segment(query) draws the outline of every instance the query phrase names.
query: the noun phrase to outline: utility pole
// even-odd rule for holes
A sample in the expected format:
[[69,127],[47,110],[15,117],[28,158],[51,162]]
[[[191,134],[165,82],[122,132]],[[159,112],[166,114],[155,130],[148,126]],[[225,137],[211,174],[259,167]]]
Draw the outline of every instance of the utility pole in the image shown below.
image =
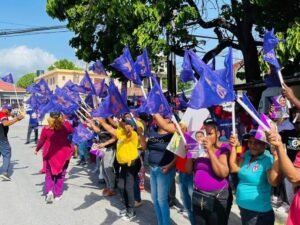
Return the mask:
[[[167,74],[168,92],[173,96],[177,95],[176,94],[176,61],[175,63],[176,57],[174,52],[170,52],[167,58]],[[168,32],[167,33],[167,43],[170,47],[171,44]]]

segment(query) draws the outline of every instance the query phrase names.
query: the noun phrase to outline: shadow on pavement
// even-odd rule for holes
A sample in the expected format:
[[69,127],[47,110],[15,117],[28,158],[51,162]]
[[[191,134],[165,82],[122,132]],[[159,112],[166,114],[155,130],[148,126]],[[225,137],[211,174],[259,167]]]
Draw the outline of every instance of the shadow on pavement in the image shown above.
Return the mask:
[[93,192],[89,193],[91,194],[85,196],[84,198],[84,202],[79,206],[78,207],[73,209],[75,211],[84,209],[88,208],[94,204],[102,199],[103,199],[103,197]]

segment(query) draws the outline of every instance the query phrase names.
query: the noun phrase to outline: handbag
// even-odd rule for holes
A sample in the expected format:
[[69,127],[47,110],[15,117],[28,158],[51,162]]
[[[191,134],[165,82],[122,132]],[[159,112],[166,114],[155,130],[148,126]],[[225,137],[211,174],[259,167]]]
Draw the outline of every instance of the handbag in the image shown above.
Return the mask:
[[217,193],[212,193],[200,191],[194,189],[192,198],[192,202],[193,204],[201,209],[201,211],[206,210],[210,212],[213,212],[215,208],[216,202],[219,196],[223,190],[224,190],[225,186]]

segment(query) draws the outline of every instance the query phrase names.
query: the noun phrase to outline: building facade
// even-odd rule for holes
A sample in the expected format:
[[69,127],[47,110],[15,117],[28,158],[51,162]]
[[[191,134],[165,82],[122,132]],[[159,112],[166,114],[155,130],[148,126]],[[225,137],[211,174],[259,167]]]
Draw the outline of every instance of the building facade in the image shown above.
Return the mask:
[[21,107],[23,104],[24,98],[26,91],[25,89],[16,87],[12,84],[4,82],[0,80],[0,106],[1,106],[7,103],[11,104],[14,108],[18,108],[18,101]]
[[[81,70],[72,70],[60,69],[56,69],[47,72],[43,74],[39,74],[35,79],[35,83],[39,82],[43,78],[47,83],[51,91],[55,90],[56,86],[60,87],[61,89],[69,80],[78,85],[84,76],[85,72]],[[141,89],[130,81],[129,81],[127,85],[127,95],[130,96],[136,95],[137,96],[142,96],[142,92]],[[89,73],[92,83],[98,83],[102,81],[102,79],[105,79],[107,84],[108,84],[110,78],[109,76],[105,76],[94,73],[90,70]],[[121,87],[121,82],[119,82],[117,78],[114,81],[116,85],[120,90]]]

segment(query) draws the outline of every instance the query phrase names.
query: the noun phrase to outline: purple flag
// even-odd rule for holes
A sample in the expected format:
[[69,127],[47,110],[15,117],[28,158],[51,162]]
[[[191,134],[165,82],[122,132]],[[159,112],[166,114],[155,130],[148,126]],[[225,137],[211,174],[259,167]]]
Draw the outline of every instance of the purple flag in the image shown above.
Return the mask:
[[146,77],[151,77],[152,73],[151,75],[150,62],[148,57],[148,53],[146,47],[143,51],[143,53],[137,57],[137,59],[134,65],[135,68],[138,75]]
[[105,83],[105,79],[102,79],[101,82],[97,83],[94,84],[94,85],[96,92],[97,96],[101,98],[103,98],[107,96],[107,85]]
[[190,100],[188,104],[189,107],[195,109],[206,108],[214,105],[218,105],[226,102],[230,102],[234,100],[234,95],[233,91],[225,81],[221,77],[217,76],[211,68],[207,65],[193,52],[189,51],[190,56],[192,65],[194,69],[200,76],[200,78],[197,83],[191,94]]
[[36,93],[46,95],[52,95],[52,92],[51,92],[49,87],[47,83],[44,79],[41,79],[37,84],[33,84],[27,87],[26,91],[30,93]]
[[277,39],[274,34],[274,30],[273,29],[270,31],[266,31],[264,35],[264,39],[263,50],[264,50],[263,55],[264,60],[269,63],[276,67],[277,70],[280,70],[280,66],[278,61],[276,57],[276,54],[274,49],[277,45],[279,41],[283,41],[278,39]]
[[61,88],[57,87],[55,91],[55,95],[52,96],[51,100],[55,105],[60,106],[61,110],[65,115],[69,115],[71,114],[79,108],[79,105],[66,94]]
[[79,143],[84,142],[90,140],[94,137],[93,133],[86,128],[80,123],[79,124],[75,129],[73,133],[72,142],[75,144],[81,144]]
[[127,103],[127,81],[122,81],[121,90],[121,95],[122,97],[124,102]]
[[121,56],[114,60],[114,62],[111,66],[122,73],[125,77],[132,81],[134,84],[138,85],[142,85],[141,79],[140,78],[138,74],[134,65],[134,62],[131,55],[129,50],[128,47],[126,47],[124,52]]
[[154,114],[158,113],[159,114],[167,117],[171,117],[173,114],[165,97],[155,77],[152,77],[152,78],[154,85],[151,90],[145,102],[141,105],[139,109],[135,111],[139,112],[144,112],[150,114]]
[[2,81],[13,84],[14,83],[13,78],[11,73],[9,73],[9,74],[1,78]]
[[85,89],[82,87],[76,84],[75,84],[70,80],[64,85],[63,89],[67,89],[66,88],[70,90],[71,91],[76,92],[85,93]]
[[182,64],[183,69],[180,74],[180,81],[186,83],[184,82],[192,81],[196,81],[195,76],[194,78],[194,73],[192,69],[192,67],[188,50],[185,50],[184,56],[183,65]]
[[93,72],[103,76],[108,76],[106,71],[101,61],[99,60],[98,60],[90,67],[88,68],[93,71]]
[[80,87],[84,89],[84,92],[82,93],[85,93],[89,95],[97,95],[95,88],[87,71],[85,71],[85,74],[83,78],[80,83]]
[[114,116],[119,116],[126,113],[129,113],[130,111],[127,105],[124,101],[118,89],[115,85],[112,79],[110,82],[108,88],[109,95],[110,99],[110,107],[109,107],[111,111]]
[[107,118],[112,116],[113,115],[110,109],[110,97],[108,94],[108,96],[104,98],[97,109],[90,113],[92,117],[98,117]]

